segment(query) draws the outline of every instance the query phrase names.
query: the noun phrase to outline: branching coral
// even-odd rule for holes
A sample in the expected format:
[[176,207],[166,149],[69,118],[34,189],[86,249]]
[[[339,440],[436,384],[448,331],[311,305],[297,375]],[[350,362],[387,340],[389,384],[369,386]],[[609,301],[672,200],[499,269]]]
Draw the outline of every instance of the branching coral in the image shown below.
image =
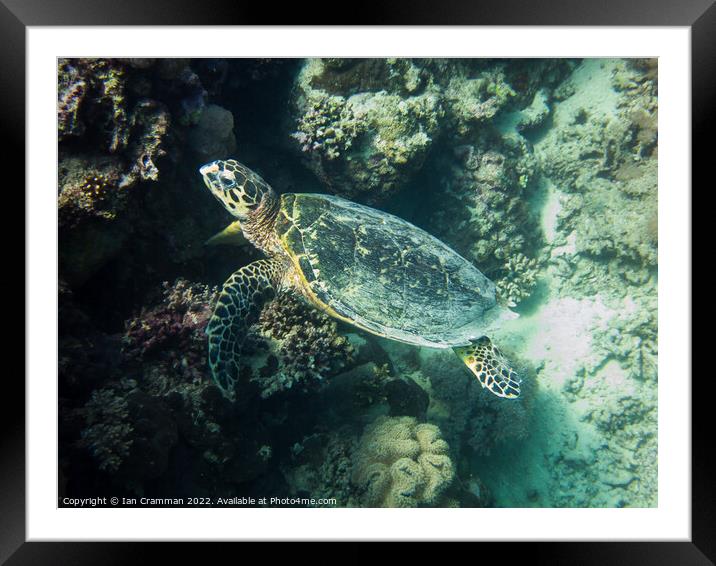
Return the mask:
[[279,391],[290,389],[298,385],[305,387],[316,385],[324,379],[345,366],[352,356],[353,348],[347,339],[338,333],[336,323],[328,316],[313,308],[306,305],[298,298],[289,293],[278,297],[264,308],[257,323],[253,329],[254,335],[268,340],[271,353],[276,359],[275,364],[269,364],[263,368],[252,378],[260,387],[262,397],[266,398]]
[[330,96],[322,91],[309,92],[306,104],[307,108],[298,121],[298,130],[291,135],[300,143],[302,151],[312,156],[317,156],[319,161],[323,159],[334,160],[350,148],[354,140],[365,129],[365,124],[357,120],[350,105],[346,102],[345,98],[338,96]]
[[147,364],[151,361],[160,365],[162,370],[152,375],[156,378],[163,375],[162,382],[173,376],[167,384],[155,383],[156,392],[165,394],[178,386],[204,379],[205,374],[207,351],[205,329],[212,312],[217,290],[208,286],[189,282],[183,279],[178,279],[172,285],[164,282],[164,295],[162,303],[149,309],[145,309],[125,323],[124,353],[127,358],[137,363]]
[[505,275],[497,279],[496,284],[496,292],[498,301],[509,306],[514,306],[529,295],[531,291],[537,283],[538,263],[535,258],[529,258],[519,252],[508,258],[504,266]]
[[358,505],[350,479],[353,456],[356,446],[356,440],[346,426],[328,433],[318,433],[305,437],[299,442],[295,443],[291,450],[291,458],[281,469],[288,484],[293,495],[307,494],[316,499],[335,498],[339,507],[352,507]]
[[420,505],[435,506],[440,504],[442,496],[454,479],[453,463],[448,454],[449,450],[448,444],[442,439],[439,428],[431,424],[419,424],[413,417],[389,417],[381,416],[365,429],[356,452],[352,480],[362,491],[365,504],[374,507],[416,507]]
[[130,421],[128,403],[125,394],[136,387],[136,382],[129,380],[122,380],[118,384],[105,387],[93,391],[88,402],[78,413],[84,418],[85,426],[81,433],[81,437],[78,443],[79,447],[87,449],[96,460],[99,469],[108,472],[116,472],[124,460],[129,456],[129,452],[133,442],[132,434],[134,429]]

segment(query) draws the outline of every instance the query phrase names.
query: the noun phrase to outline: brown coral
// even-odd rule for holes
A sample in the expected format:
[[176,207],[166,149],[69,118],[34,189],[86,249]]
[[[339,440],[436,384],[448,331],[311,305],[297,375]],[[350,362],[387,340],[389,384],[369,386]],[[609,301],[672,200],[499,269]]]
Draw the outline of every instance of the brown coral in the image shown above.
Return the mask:
[[351,360],[353,348],[347,339],[338,333],[335,321],[325,314],[307,305],[299,298],[290,294],[285,294],[278,297],[264,308],[252,331],[253,338],[265,343],[270,352],[267,366],[251,378],[260,388],[262,397],[266,398],[279,391],[290,389],[298,385],[302,387],[317,385],[330,375],[341,369]]

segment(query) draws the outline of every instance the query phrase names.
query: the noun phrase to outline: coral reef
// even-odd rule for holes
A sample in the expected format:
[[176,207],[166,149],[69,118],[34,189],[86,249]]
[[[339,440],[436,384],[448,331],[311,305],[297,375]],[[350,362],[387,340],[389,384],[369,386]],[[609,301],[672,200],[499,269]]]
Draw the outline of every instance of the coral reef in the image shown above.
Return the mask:
[[[575,507],[655,506],[657,486],[656,390],[657,372],[657,301],[656,78],[654,61],[590,60],[582,62],[565,82],[555,90],[549,127],[533,146],[543,178],[541,185],[546,260],[539,265],[540,275],[550,293],[522,325],[541,329],[540,334],[524,333],[523,351],[535,362],[540,386],[535,397],[531,439],[540,438],[542,445],[531,458],[526,450],[519,478],[503,467],[512,485],[508,493],[491,483],[496,498],[506,506],[524,502],[546,506]],[[497,468],[484,460],[476,465],[481,477],[488,479]],[[540,487],[525,481],[524,477],[540,478]]]
[[422,366],[422,371],[430,380],[431,393],[434,403],[429,414],[430,419],[439,424],[453,450],[453,455],[459,458],[461,446],[469,447],[472,454],[487,456],[508,443],[526,439],[530,434],[530,422],[532,417],[534,392],[537,384],[533,373],[525,364],[517,365],[517,360],[512,356],[511,361],[515,364],[522,378],[522,391],[519,398],[508,403],[485,392],[474,377],[468,374],[459,364],[453,363],[453,354],[435,353],[427,357]]
[[170,128],[170,114],[165,105],[158,101],[141,97],[140,87],[141,79],[132,75],[131,69],[118,60],[104,59],[60,59],[58,63],[58,128],[60,142],[80,136],[97,138],[103,151],[109,154],[125,154],[128,167],[121,182],[122,187],[131,186],[139,180],[155,180],[159,177],[156,161],[166,154],[163,142]]
[[354,507],[358,506],[350,479],[353,459],[356,443],[350,431],[343,427],[338,430],[327,433],[316,433],[304,438],[300,443],[292,445],[290,461],[281,468],[289,486],[291,494],[295,496],[307,496],[317,499],[336,499],[336,506],[345,507]]
[[85,422],[77,447],[87,449],[95,459],[100,470],[120,477],[128,482],[141,481],[161,476],[167,470],[170,450],[178,442],[177,428],[165,404],[138,389],[135,380],[124,379],[92,392],[88,403],[76,412]]
[[504,265],[506,275],[497,281],[496,286],[496,293],[498,300],[510,306],[515,306],[523,299],[529,296],[530,292],[535,286],[537,282],[538,272],[538,261],[534,258],[527,258],[524,254],[517,252],[516,254],[508,258]]
[[[384,412],[387,398],[386,391],[386,385],[392,378],[386,373],[385,366],[378,366],[372,362],[361,363],[356,362],[348,369],[334,376],[321,392],[325,407],[326,414],[341,422],[356,422],[362,425],[376,417],[374,411]],[[359,357],[354,355],[354,360]]]
[[[336,506],[654,506],[657,492],[657,218],[658,92],[656,60],[301,59],[134,59],[62,59],[58,61],[59,217],[59,354],[61,491],[70,495],[265,496],[336,498]],[[251,247],[204,247],[205,240],[231,220],[202,186],[195,170],[206,161],[231,156],[247,163],[281,191],[327,191],[396,213],[445,241],[495,282],[498,300],[522,315],[491,336],[523,377],[521,398],[505,402],[487,393],[451,352],[423,349],[373,336],[337,321],[290,293],[279,295],[262,309],[241,355],[236,403],[225,400],[208,375],[205,329],[220,285],[232,271],[260,255]]]
[[[218,291],[210,286],[179,279],[172,284],[164,283],[162,300],[157,304],[142,310],[126,322],[118,368],[119,375],[132,376],[119,378],[90,391],[88,401],[79,408],[62,410],[69,425],[78,430],[77,448],[88,451],[97,463],[98,470],[112,473],[113,481],[136,493],[141,492],[145,481],[166,474],[173,465],[171,455],[178,446],[198,454],[188,475],[207,474],[220,478],[217,489],[229,482],[241,483],[249,481],[265,472],[271,457],[271,438],[260,422],[247,427],[256,417],[246,414],[242,406],[231,407],[210,381],[206,368],[207,348],[205,330]],[[209,486],[204,485],[201,492],[205,494]]]
[[80,412],[86,423],[86,427],[82,432],[78,445],[89,450],[96,459],[100,470],[111,472],[116,472],[129,454],[129,450],[133,442],[132,434],[133,428],[129,420],[128,402],[124,395],[126,391],[134,388],[137,383],[130,381],[125,381],[114,387],[110,386],[93,391],[88,402]]
[[445,92],[446,101],[449,111],[449,115],[453,122],[452,128],[460,139],[476,132],[476,128],[493,119],[509,102],[516,94],[512,88],[505,80],[504,71],[498,68],[484,72],[478,78],[457,77],[450,81]]
[[420,505],[440,505],[440,499],[453,480],[455,475],[452,461],[448,455],[449,447],[442,437],[437,426],[430,424],[420,424],[412,417],[384,417],[379,418],[366,428],[356,450],[352,480],[363,492],[362,498],[366,506],[377,507],[416,507]]
[[204,379],[206,370],[207,348],[205,330],[212,313],[219,289],[187,281],[180,278],[170,285],[167,281],[163,283],[163,298],[160,304],[152,308],[143,310],[125,323],[125,333],[123,338],[124,352],[127,359],[138,365],[143,364],[156,363],[161,367],[154,376],[164,378],[172,376],[176,383],[152,383],[158,394],[167,394],[178,387],[184,388],[186,384]]
[[642,299],[638,305],[633,302],[626,307],[620,316],[616,316],[609,321],[607,329],[595,336],[597,347],[607,356],[618,360],[622,368],[626,370],[631,378],[640,381],[648,380],[655,383],[657,379],[658,325],[657,315],[658,311],[656,295],[648,295]]
[[[555,115],[555,126],[534,149],[544,171],[569,196],[563,200],[558,220],[563,233],[575,232],[577,253],[617,259],[625,279],[641,284],[648,276],[647,272],[656,264],[656,238],[652,226],[656,217],[656,162],[647,158],[656,145],[656,84],[622,61],[610,61],[611,73],[594,73],[595,63],[579,68],[572,80],[590,81],[592,90],[610,93],[597,103],[584,90],[563,100],[558,106]],[[614,83],[621,90],[612,90]],[[607,86],[599,82],[611,81]]]
[[551,108],[549,104],[549,95],[545,89],[541,89],[535,95],[531,104],[520,112],[517,124],[517,130],[521,133],[525,134],[535,130],[544,125],[551,113]]
[[[358,82],[355,86],[344,76],[337,83],[331,79],[337,74],[342,74],[335,64],[326,64],[321,60],[309,60],[304,66],[296,81],[296,94],[294,98],[296,131],[290,135],[306,157],[309,166],[330,191],[343,196],[371,203],[380,201],[404,187],[414,173],[422,167],[433,139],[439,134],[439,121],[442,114],[439,93],[429,88],[419,95],[413,87],[411,96],[384,90],[362,91],[359,76],[352,73],[362,65],[350,68],[351,77]],[[329,92],[317,85],[335,87],[340,85],[340,92]],[[386,61],[374,64],[390,67],[391,63]]]
[[456,147],[452,156],[444,156],[441,165],[440,191],[431,197],[431,208],[434,212],[426,219],[430,230],[476,264],[482,271],[495,282],[502,302],[513,305],[529,295],[537,281],[539,240],[536,220],[530,212],[528,201],[530,192],[527,188],[529,178],[534,175],[534,165],[524,145],[506,143],[501,147],[498,143],[485,141],[480,145],[465,145]]
[[189,146],[196,155],[196,161],[202,164],[217,159],[224,158],[235,153],[236,149],[236,143],[233,130],[234,126],[234,120],[231,112],[217,105],[211,104],[201,110],[195,127],[190,130],[188,142]]
[[330,160],[336,159],[344,152],[349,150],[354,140],[365,129],[365,124],[357,120],[352,110],[343,97],[329,96],[324,92],[310,92],[306,103],[308,110],[301,116],[298,126],[298,131],[291,135],[301,144],[301,150],[312,155],[320,162],[325,159]]
[[[62,59],[58,61],[59,206],[60,270],[67,283],[77,289],[130,246],[130,253],[174,257],[179,261],[189,256],[196,257],[196,242],[202,240],[192,227],[216,217],[217,211],[209,209],[209,203],[196,196],[176,197],[185,180],[175,184],[175,178],[186,179],[181,158],[189,157],[188,169],[195,170],[194,160],[213,158],[235,149],[232,114],[215,105],[206,105],[207,91],[189,59]],[[159,222],[166,222],[176,243],[173,254],[164,254],[162,246],[167,240],[143,237],[146,233],[160,233]],[[206,74],[208,62],[196,63],[214,90],[222,79]],[[207,214],[196,216],[203,203]],[[185,222],[175,222],[181,216],[191,216]],[[142,246],[132,246],[131,241],[140,241]],[[83,244],[92,240],[93,246]]]
[[[129,233],[129,227],[122,217],[127,207],[128,192],[119,188],[122,172],[114,162],[91,163],[84,159],[70,158],[60,162],[60,193],[58,199],[58,211],[60,243],[60,269],[63,278],[74,286],[84,283],[87,279],[120,250]],[[84,243],[89,240],[94,241],[91,247]]]
[[327,378],[345,367],[350,362],[353,350],[349,341],[337,332],[337,324],[330,317],[307,305],[299,298],[289,293],[278,297],[264,308],[254,329],[254,334],[262,337],[269,342],[270,355],[265,366],[250,378],[260,387],[262,397],[267,398],[276,393],[300,386],[304,388],[318,386]]

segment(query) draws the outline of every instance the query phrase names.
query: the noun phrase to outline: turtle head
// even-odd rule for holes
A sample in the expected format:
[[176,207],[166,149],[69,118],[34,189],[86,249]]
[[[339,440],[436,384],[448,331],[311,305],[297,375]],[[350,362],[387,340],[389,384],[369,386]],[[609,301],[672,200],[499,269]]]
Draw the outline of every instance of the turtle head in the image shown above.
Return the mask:
[[199,170],[206,185],[213,194],[233,216],[241,220],[245,218],[260,206],[264,198],[272,198],[274,194],[270,186],[257,174],[235,160],[217,160],[204,165]]

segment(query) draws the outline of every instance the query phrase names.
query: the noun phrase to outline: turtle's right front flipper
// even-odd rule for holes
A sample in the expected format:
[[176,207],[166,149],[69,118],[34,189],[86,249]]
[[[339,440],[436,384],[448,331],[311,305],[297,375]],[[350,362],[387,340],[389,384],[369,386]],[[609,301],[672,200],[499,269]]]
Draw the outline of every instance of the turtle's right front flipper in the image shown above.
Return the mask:
[[262,259],[245,266],[231,275],[224,285],[207,329],[209,345],[209,363],[213,379],[224,395],[230,399],[234,400],[234,386],[238,377],[239,365],[239,356],[250,326],[257,318],[264,303],[275,294],[280,285],[284,268],[279,261],[272,259]]

